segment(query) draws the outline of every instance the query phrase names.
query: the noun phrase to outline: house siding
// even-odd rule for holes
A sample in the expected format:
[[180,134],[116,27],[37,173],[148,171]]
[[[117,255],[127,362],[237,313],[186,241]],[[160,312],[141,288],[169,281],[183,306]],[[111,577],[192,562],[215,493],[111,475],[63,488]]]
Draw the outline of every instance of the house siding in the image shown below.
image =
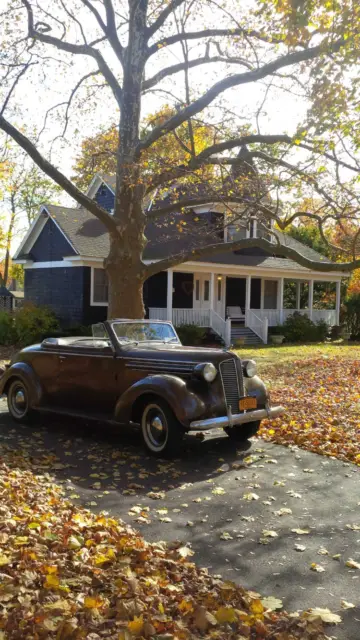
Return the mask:
[[110,213],[114,208],[115,199],[114,195],[110,189],[106,185],[102,184],[99,188],[95,195],[94,200],[102,207]]
[[51,308],[59,320],[60,324],[64,327],[74,326],[83,324],[84,284],[84,267],[52,268],[48,268],[30,269],[25,269],[25,301]]
[[43,261],[57,261],[62,260],[64,256],[76,255],[76,253],[70,244],[56,225],[51,219],[48,219],[45,225],[31,250],[31,258],[34,262]]

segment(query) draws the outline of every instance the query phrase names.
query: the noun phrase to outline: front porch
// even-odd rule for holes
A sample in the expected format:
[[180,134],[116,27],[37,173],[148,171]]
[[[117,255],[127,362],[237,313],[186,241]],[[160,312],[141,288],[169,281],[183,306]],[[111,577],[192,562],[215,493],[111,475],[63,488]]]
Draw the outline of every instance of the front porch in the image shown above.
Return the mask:
[[[149,279],[146,298],[149,319],[170,320],[176,326],[191,324],[212,329],[229,345],[232,340],[232,326],[249,328],[265,345],[268,340],[268,328],[283,324],[287,317],[297,311],[307,315],[315,322],[323,319],[330,326],[339,325],[341,275],[320,275],[308,278],[302,273],[279,275],[235,272],[218,268],[210,272],[203,267],[190,270],[190,266],[182,265],[180,270],[169,270]],[[326,308],[317,308],[326,304]]]

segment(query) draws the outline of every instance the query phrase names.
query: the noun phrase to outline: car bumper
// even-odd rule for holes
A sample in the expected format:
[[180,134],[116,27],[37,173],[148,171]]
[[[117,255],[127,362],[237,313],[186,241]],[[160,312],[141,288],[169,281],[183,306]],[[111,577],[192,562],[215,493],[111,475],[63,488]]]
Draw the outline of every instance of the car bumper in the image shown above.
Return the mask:
[[229,412],[227,416],[223,416],[204,420],[194,421],[190,423],[189,431],[201,431],[219,428],[231,427],[268,418],[270,419],[278,416],[285,412],[285,408],[281,406],[276,406],[271,408],[269,407],[252,411],[247,411],[246,413],[236,414]]

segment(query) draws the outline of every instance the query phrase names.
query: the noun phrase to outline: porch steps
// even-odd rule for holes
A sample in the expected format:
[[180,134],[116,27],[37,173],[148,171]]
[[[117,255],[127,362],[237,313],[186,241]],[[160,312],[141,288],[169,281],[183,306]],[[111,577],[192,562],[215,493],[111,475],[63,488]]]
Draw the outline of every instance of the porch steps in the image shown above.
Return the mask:
[[238,340],[244,340],[244,344],[249,345],[259,345],[263,344],[262,341],[257,334],[250,329],[250,328],[239,325],[232,325],[231,334],[231,342],[234,343]]

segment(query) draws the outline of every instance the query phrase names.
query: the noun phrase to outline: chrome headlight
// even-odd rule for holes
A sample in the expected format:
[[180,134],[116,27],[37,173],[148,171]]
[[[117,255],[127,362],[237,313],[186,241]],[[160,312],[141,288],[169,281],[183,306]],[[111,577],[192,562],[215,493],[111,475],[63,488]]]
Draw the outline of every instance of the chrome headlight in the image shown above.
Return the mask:
[[203,378],[206,382],[211,382],[215,379],[217,374],[217,370],[215,366],[211,363],[202,363],[195,366],[195,372],[198,376]]
[[257,367],[256,363],[252,360],[248,360],[248,361],[243,362],[243,367],[244,373],[246,377],[251,378],[255,376],[257,372]]

